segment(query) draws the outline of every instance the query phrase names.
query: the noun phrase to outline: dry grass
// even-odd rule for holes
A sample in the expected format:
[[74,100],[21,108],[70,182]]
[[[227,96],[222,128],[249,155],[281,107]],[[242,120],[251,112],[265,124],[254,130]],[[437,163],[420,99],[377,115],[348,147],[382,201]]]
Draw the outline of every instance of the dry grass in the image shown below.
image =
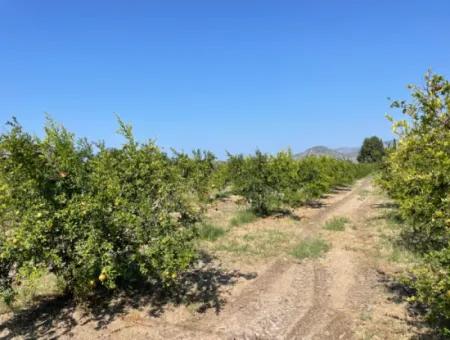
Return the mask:
[[225,230],[212,242],[205,236],[199,245],[206,250],[216,254],[223,262],[234,261],[238,259],[242,262],[252,262],[256,259],[261,259],[273,256],[288,255],[294,245],[301,241],[304,237],[301,222],[293,220],[290,216],[260,218],[245,206],[244,209],[237,199],[229,200],[220,202],[217,206],[212,208],[208,213],[208,224]]

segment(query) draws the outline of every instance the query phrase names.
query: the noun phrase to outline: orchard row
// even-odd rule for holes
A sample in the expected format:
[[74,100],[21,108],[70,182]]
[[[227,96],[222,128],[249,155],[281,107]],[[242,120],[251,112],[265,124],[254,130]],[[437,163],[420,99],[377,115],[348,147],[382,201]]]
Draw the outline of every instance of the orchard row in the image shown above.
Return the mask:
[[79,299],[87,299],[101,289],[111,289],[140,282],[148,282],[170,288],[175,286],[181,274],[187,270],[196,257],[197,222],[201,221],[207,203],[219,196],[234,193],[243,196],[255,213],[265,216],[280,209],[289,209],[315,199],[337,186],[347,185],[371,172],[372,166],[324,157],[309,157],[298,160],[289,152],[281,152],[276,155],[265,154],[258,151],[253,156],[229,155],[228,161],[218,161],[212,153],[197,151],[190,155],[173,151],[168,155],[152,142],[139,143],[134,139],[131,127],[119,120],[120,130],[126,141],[120,148],[108,148],[102,143],[91,143],[84,139],[78,140],[64,128],[49,120],[45,128],[45,137],[38,138],[27,133],[14,119],[9,125],[8,131],[0,136],[0,276],[0,291],[6,302],[12,302],[18,286],[40,270],[55,274],[65,291]]
[[442,77],[431,73],[426,76],[424,89],[412,86],[413,103],[394,102],[393,106],[402,110],[407,116],[406,120],[394,122],[394,129],[398,132],[399,141],[390,152],[386,160],[381,183],[390,195],[398,202],[400,211],[406,222],[402,235],[405,243],[415,251],[423,264],[416,267],[409,283],[417,292],[411,299],[427,306],[429,319],[438,327],[445,336],[450,336],[450,83]]

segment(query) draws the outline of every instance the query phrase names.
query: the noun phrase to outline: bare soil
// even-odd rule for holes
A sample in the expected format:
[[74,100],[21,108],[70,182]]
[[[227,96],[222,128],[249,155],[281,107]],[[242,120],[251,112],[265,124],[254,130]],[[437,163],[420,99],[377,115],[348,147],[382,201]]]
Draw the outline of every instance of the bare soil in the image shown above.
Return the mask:
[[[206,254],[193,271],[184,279],[189,287],[178,299],[157,297],[154,291],[146,291],[112,299],[88,311],[65,299],[49,298],[30,310],[19,313],[0,316],[0,339],[26,338],[127,339],[405,339],[426,337],[428,331],[417,315],[411,314],[402,298],[402,288],[393,282],[393,277],[404,269],[405,264],[390,262],[381,242],[386,222],[383,217],[389,204],[386,199],[374,189],[371,179],[363,179],[350,188],[341,188],[313,205],[299,208],[288,214],[260,219],[245,225],[228,227],[229,220],[237,210],[242,209],[235,198],[223,200],[210,208],[209,220],[228,229],[226,235],[217,241],[201,244]],[[292,248],[307,237],[320,237],[330,243],[331,249],[319,259],[298,260],[289,254]],[[328,231],[323,228],[324,222],[333,217],[347,217],[350,221],[344,231]]]

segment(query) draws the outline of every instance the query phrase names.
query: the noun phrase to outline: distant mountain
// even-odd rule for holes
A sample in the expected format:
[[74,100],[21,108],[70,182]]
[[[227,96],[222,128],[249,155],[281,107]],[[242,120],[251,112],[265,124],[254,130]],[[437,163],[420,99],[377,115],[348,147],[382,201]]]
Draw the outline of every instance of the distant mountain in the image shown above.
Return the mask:
[[348,159],[356,161],[357,157],[359,153],[360,149],[359,147],[341,147],[343,148],[338,148],[334,150],[345,156],[346,159]]
[[346,159],[356,161],[357,156],[359,152],[359,148],[347,147],[332,149],[325,146],[315,146],[295,155],[296,158],[301,158],[313,155],[318,156],[327,156],[332,157],[338,159]]

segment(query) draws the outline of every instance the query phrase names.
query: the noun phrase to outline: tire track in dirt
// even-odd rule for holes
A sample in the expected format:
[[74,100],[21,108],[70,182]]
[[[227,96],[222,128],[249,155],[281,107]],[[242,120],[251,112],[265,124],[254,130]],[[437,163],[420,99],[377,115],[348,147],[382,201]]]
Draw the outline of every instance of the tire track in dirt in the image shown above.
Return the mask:
[[270,282],[263,280],[259,281],[265,288],[258,292],[253,292],[251,302],[248,304],[247,291],[243,297],[237,299],[243,299],[237,304],[238,310],[232,305],[225,319],[220,319],[220,325],[216,329],[220,332],[226,331],[230,338],[258,339],[265,338],[277,339],[289,325],[289,321],[294,313],[301,314],[306,313],[311,307],[314,293],[310,282],[313,275],[313,264],[310,263],[302,267],[289,263],[283,272],[278,272],[274,280]]
[[[316,278],[314,291],[317,297],[313,307],[306,316],[298,320],[286,335],[286,339],[349,339],[353,338],[352,325],[352,309],[354,309],[354,298],[359,296],[362,287],[358,278],[363,274],[359,265],[357,254],[346,249],[353,242],[356,235],[355,230],[347,228],[346,232],[334,234],[333,247],[324,260],[315,264],[316,268],[320,267],[324,272],[321,278]],[[345,204],[338,204],[326,217],[339,216],[350,217],[353,224],[358,224],[366,215],[369,207],[369,203],[360,199],[355,189],[345,201]],[[358,189],[366,190],[371,186],[369,181],[364,179]]]
[[[345,304],[345,297],[342,292],[349,290],[354,283],[352,271],[348,272],[329,273],[324,264],[317,261],[304,261],[300,264],[289,260],[277,260],[267,270],[230,302],[221,315],[205,319],[195,326],[203,329],[207,327],[218,334],[227,334],[227,338],[234,339],[289,339],[293,338],[304,339],[310,338],[328,328],[336,329],[336,325],[348,324],[346,315],[339,311]],[[307,222],[317,233],[323,223],[332,216],[351,214],[362,205],[354,189],[342,195],[331,206],[320,209]],[[352,261],[346,256],[340,256],[341,262],[331,264],[337,267],[346,262],[345,268],[351,267]],[[347,282],[344,288],[341,284],[339,295],[330,288],[337,282]],[[363,181],[354,187],[359,188],[368,183]],[[351,333],[346,329],[339,333],[346,335]],[[351,276],[347,281],[342,279]]]

